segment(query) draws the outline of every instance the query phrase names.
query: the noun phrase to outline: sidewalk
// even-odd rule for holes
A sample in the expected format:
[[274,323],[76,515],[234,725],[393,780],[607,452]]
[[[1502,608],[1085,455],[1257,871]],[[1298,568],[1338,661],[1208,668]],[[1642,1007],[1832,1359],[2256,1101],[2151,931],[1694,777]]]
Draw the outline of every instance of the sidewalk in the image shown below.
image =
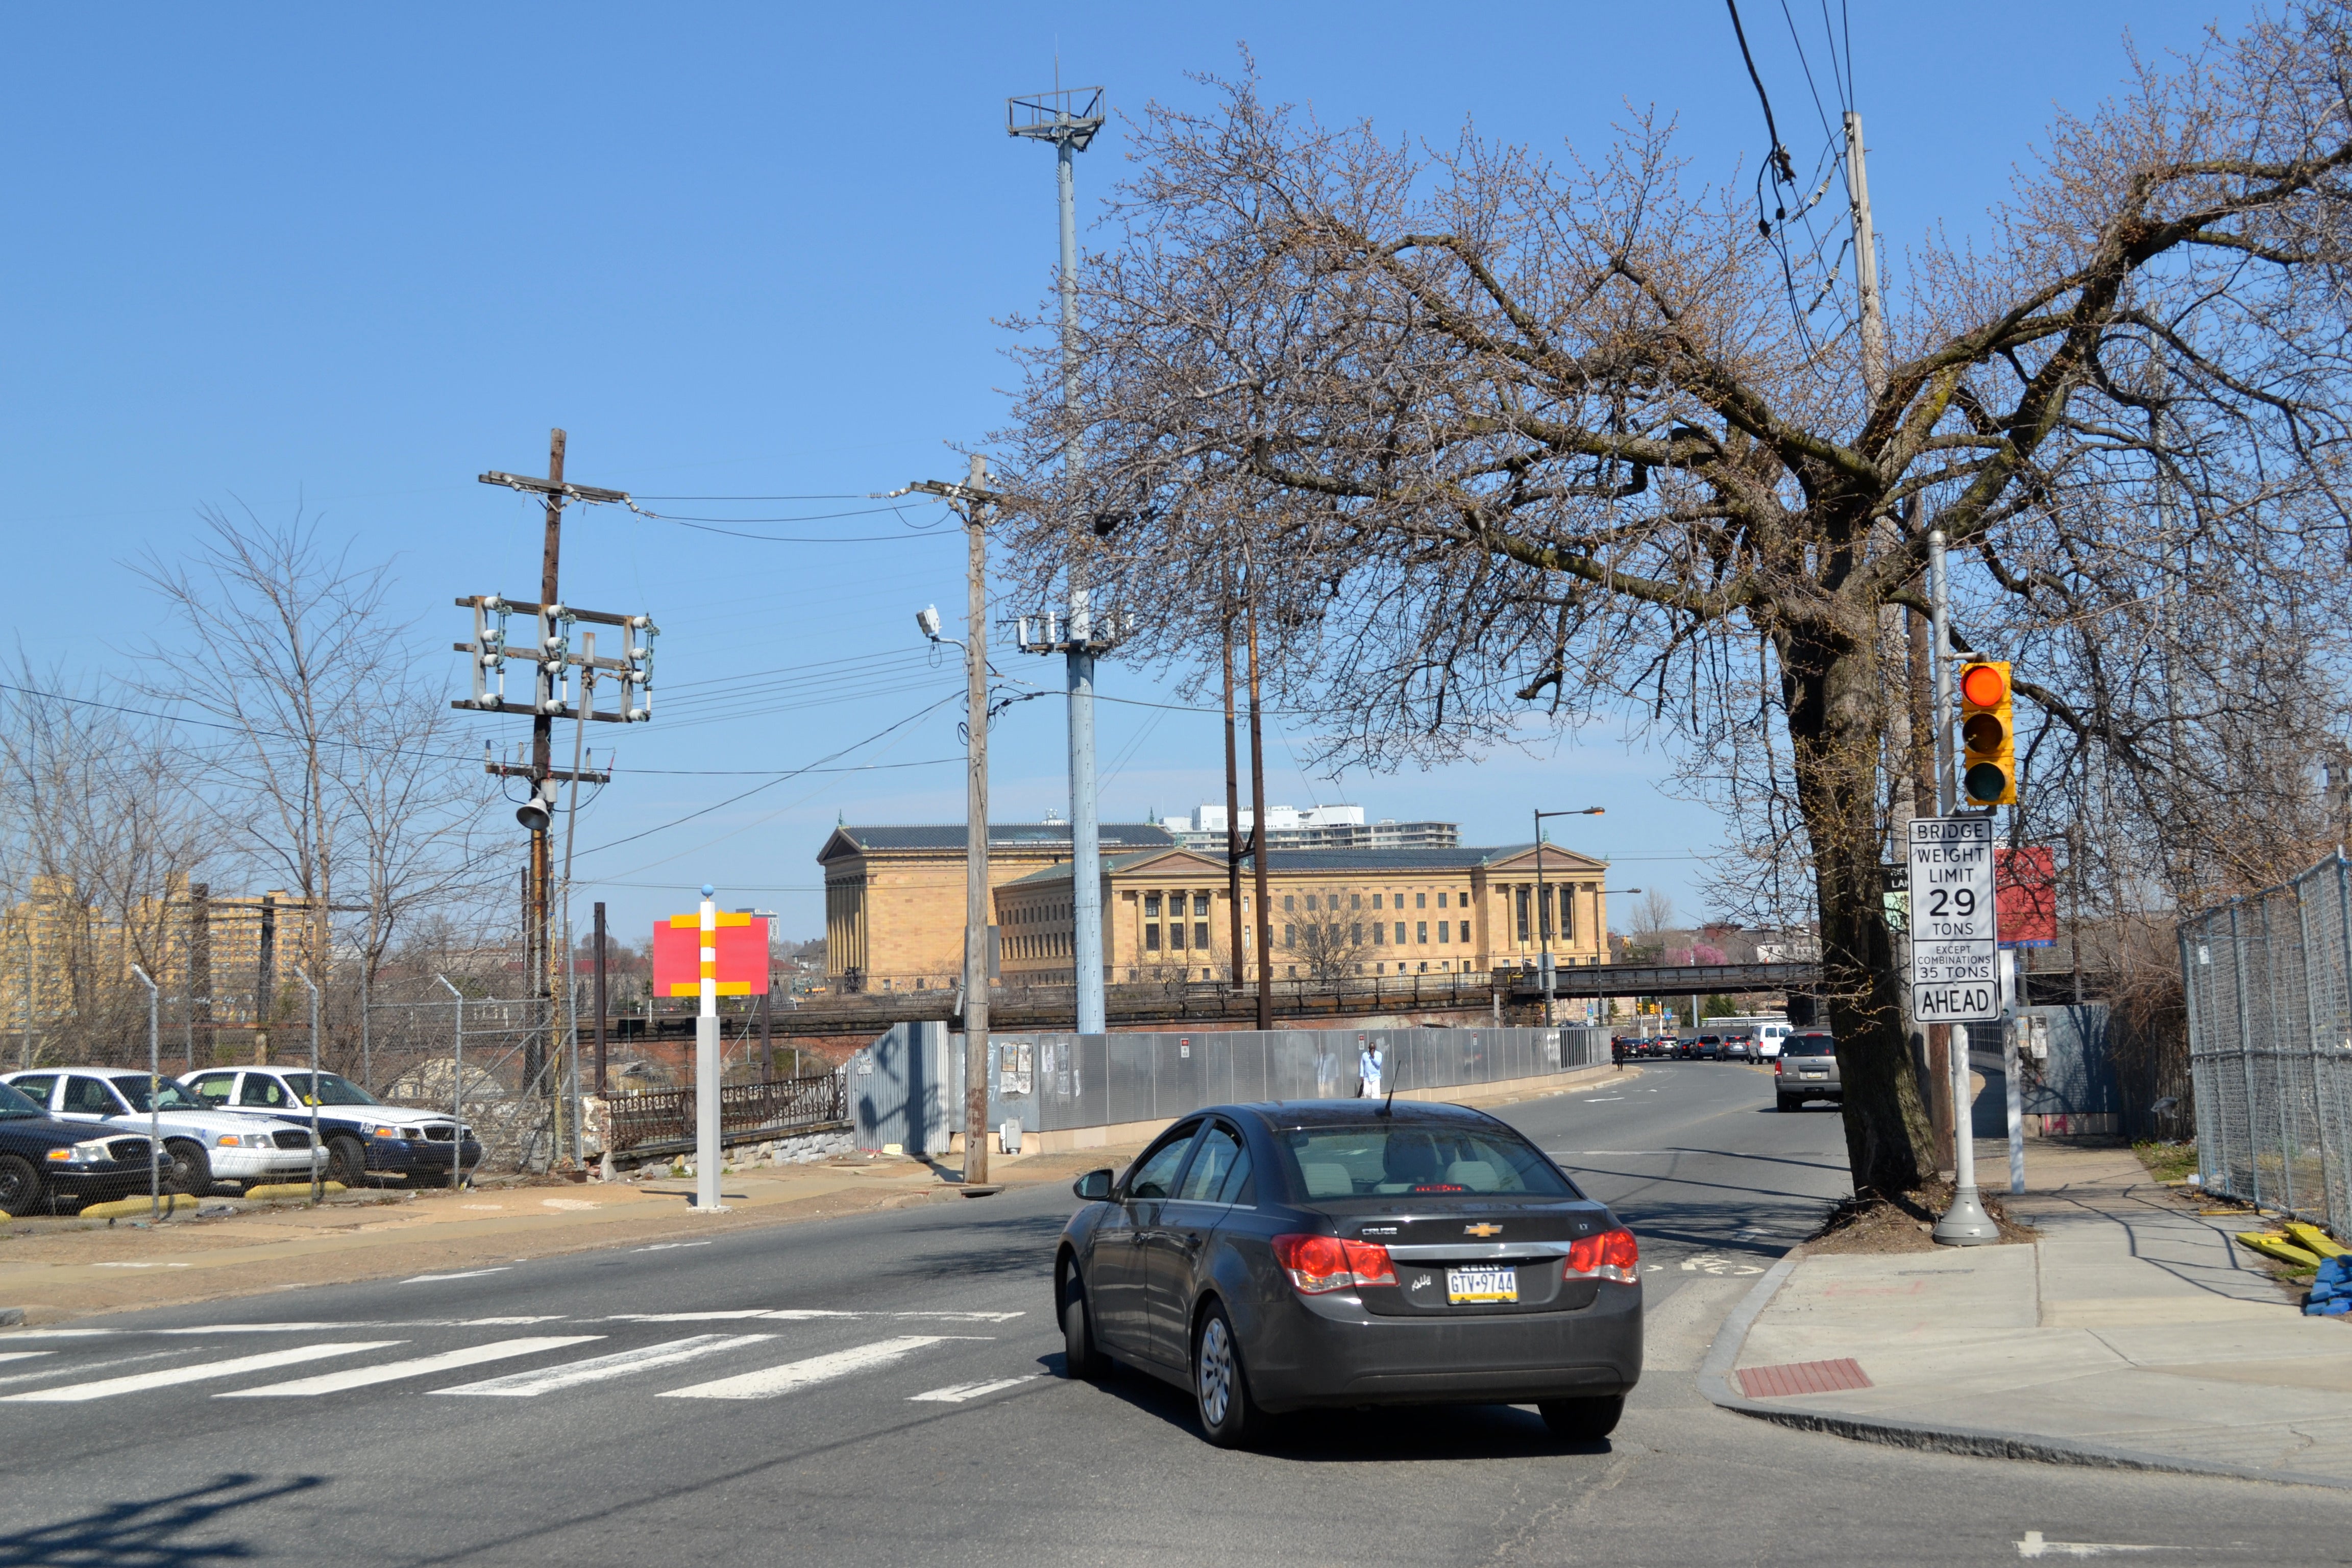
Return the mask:
[[[2034,1143],[2027,1149],[2028,1194],[2005,1200],[2011,1217],[2038,1227],[2035,1243],[1898,1254],[1790,1256],[1768,1274],[1720,1331],[1699,1382],[1715,1404],[1772,1421],[1907,1446],[2084,1464],[2203,1471],[2352,1488],[2352,1322],[2302,1317],[2294,1299],[2230,1238],[2251,1223],[2249,1214],[2199,1215],[2195,1192],[2155,1184],[2129,1151]],[[1979,1171],[1997,1180],[2006,1175],[2006,1146],[1979,1142]]]

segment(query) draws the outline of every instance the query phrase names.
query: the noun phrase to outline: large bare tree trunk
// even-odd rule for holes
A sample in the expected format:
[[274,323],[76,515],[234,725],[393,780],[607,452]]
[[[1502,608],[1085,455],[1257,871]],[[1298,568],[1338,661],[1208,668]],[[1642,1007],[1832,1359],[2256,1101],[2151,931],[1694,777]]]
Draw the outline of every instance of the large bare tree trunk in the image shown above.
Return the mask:
[[1929,1121],[1902,1030],[1894,949],[1881,903],[1876,763],[1885,702],[1902,694],[1885,684],[1895,674],[1880,661],[1874,625],[1850,638],[1806,633],[1783,641],[1784,688],[1797,775],[1797,795],[1811,846],[1830,1026],[1837,1044],[1850,1166],[1855,1186],[1895,1193],[1915,1188],[1935,1173]]

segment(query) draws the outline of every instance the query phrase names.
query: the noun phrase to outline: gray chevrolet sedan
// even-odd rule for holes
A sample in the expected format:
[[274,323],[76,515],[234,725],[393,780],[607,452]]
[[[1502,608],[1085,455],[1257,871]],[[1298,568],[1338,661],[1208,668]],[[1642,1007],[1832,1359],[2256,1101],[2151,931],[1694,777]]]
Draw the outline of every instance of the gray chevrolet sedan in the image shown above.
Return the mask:
[[1061,1233],[1053,1273],[1069,1376],[1097,1377],[1114,1359],[1192,1391],[1208,1439],[1225,1447],[1251,1442],[1267,1415],[1309,1407],[1444,1403],[1534,1404],[1561,1438],[1596,1441],[1612,1432],[1641,1370],[1643,1300],[1634,1236],[1509,1125],[1476,1110],[1440,1104],[1342,1100],[1220,1106],[1182,1118],[1121,1173],[1090,1171],[1073,1185],[1084,1204]]

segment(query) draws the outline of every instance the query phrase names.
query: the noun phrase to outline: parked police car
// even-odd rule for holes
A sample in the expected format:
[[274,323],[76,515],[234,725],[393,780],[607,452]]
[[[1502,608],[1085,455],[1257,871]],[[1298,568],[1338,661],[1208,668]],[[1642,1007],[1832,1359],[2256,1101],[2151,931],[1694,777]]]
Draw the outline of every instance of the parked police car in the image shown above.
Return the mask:
[[[316,1160],[309,1129],[283,1120],[263,1121],[212,1110],[167,1076],[160,1080],[152,1109],[164,1150],[165,1190],[198,1195],[208,1194],[215,1179],[250,1184],[278,1181],[309,1181]],[[125,1068],[86,1067],[10,1072],[0,1079],[60,1121],[101,1124],[143,1134],[151,1126],[148,1073]]]
[[[461,1142],[457,1125],[446,1112],[385,1105],[365,1089],[331,1072],[318,1073],[316,1117],[331,1178],[352,1187],[362,1184],[370,1171],[409,1177],[421,1185],[447,1181],[454,1157],[467,1173],[478,1165],[483,1151],[467,1128]],[[257,1120],[287,1120],[307,1127],[312,1119],[312,1075],[303,1068],[247,1068],[205,1069],[184,1077],[184,1087],[209,1107]]]

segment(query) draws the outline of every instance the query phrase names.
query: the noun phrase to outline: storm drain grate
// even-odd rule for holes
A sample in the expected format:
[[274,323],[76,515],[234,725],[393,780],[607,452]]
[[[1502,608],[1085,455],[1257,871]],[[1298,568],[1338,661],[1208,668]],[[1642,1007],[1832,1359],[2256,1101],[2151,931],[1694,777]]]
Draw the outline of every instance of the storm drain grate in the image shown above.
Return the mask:
[[1853,1358],[1800,1363],[1739,1370],[1737,1374],[1746,1397],[1757,1399],[1874,1387],[1873,1383]]

